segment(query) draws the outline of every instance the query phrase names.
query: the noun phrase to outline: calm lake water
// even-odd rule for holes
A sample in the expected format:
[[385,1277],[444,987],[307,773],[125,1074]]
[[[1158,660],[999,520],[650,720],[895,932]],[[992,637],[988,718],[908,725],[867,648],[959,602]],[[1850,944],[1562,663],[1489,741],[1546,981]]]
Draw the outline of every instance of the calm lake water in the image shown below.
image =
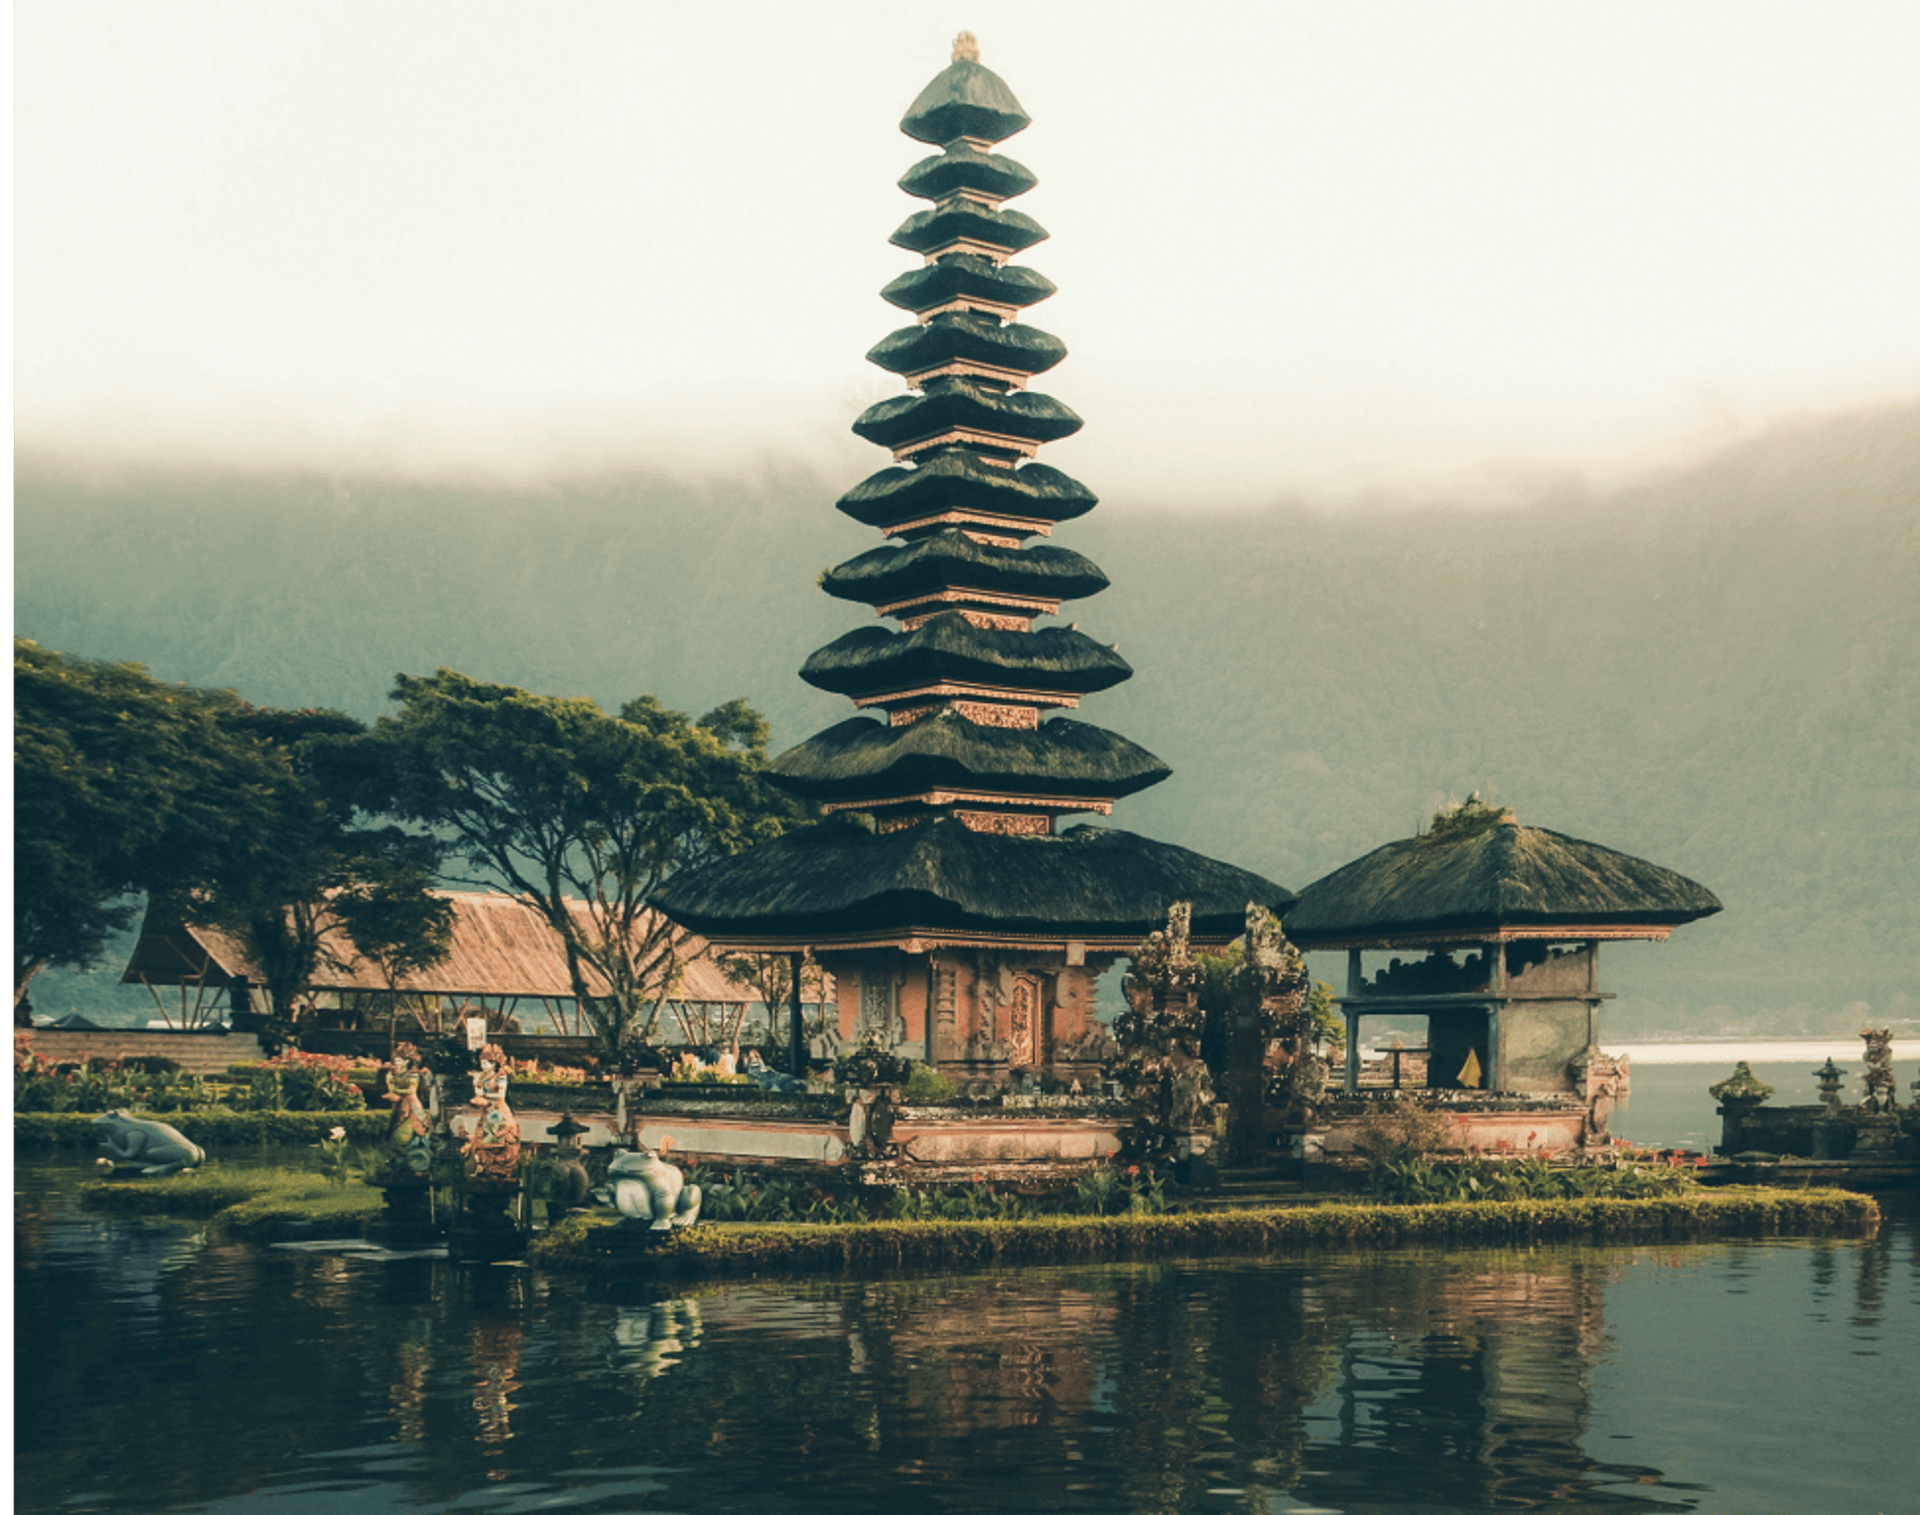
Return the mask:
[[[216,1246],[183,1222],[99,1220],[73,1205],[70,1188],[91,1170],[71,1160],[16,1171],[16,1506],[23,1511],[212,1511],[268,1515],[459,1509],[501,1515],[546,1511],[1347,1511],[1908,1511],[1920,1506],[1920,1463],[1911,1446],[1912,1405],[1920,1394],[1920,1230],[1903,1202],[1874,1240],[1360,1255],[978,1272],[967,1275],[726,1283],[673,1291],[504,1268]],[[1636,1120],[1648,1123],[1663,1103],[1636,1068]],[[1627,1131],[1641,1139],[1679,1145],[1684,1132]]]

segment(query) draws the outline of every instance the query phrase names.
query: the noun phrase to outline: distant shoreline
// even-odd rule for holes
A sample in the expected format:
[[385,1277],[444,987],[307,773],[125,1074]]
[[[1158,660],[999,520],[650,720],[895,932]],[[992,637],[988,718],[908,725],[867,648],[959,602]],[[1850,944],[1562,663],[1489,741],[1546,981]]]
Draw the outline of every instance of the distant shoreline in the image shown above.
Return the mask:
[[[1606,1046],[1605,1050],[1615,1056],[1627,1056],[1637,1065],[1686,1064],[1725,1064],[1730,1068],[1734,1061],[1754,1063],[1777,1063],[1830,1058],[1842,1066],[1861,1063],[1864,1044],[1859,1038],[1806,1040],[1729,1038],[1724,1040],[1622,1044]],[[1894,1038],[1895,1063],[1912,1061],[1920,1045],[1910,1040],[1904,1056],[1899,1037]]]

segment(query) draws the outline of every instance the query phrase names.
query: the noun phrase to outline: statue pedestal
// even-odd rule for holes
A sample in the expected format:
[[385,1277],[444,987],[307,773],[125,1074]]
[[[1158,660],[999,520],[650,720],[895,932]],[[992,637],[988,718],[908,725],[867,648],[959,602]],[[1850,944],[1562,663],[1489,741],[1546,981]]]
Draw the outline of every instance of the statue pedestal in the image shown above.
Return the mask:
[[489,1261],[518,1257],[524,1249],[525,1239],[518,1223],[517,1210],[522,1188],[521,1183],[489,1184],[470,1182],[463,1192],[460,1210],[453,1222],[448,1235],[449,1255],[457,1259]]
[[380,1216],[368,1223],[365,1234],[369,1241],[394,1249],[418,1248],[438,1242],[444,1228],[436,1223],[433,1213],[431,1179],[426,1175],[410,1175],[378,1185],[382,1190],[383,1210]]

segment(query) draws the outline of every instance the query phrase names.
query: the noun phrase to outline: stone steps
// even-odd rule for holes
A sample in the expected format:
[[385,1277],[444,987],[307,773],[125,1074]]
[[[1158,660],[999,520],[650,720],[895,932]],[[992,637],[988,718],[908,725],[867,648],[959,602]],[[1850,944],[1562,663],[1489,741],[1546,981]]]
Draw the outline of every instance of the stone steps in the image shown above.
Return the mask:
[[1299,1181],[1283,1177],[1274,1171],[1262,1168],[1222,1169],[1218,1189],[1185,1197],[1182,1202],[1185,1208],[1203,1210],[1261,1208],[1301,1203],[1306,1197],[1305,1188]]

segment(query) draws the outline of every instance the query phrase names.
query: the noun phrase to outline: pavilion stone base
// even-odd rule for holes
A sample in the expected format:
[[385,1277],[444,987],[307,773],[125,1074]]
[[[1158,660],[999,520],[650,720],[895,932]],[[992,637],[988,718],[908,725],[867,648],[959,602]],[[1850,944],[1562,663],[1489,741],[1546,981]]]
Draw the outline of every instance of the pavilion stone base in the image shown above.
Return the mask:
[[[1448,1148],[1463,1153],[1471,1149],[1493,1157],[1536,1157],[1565,1161],[1606,1143],[1604,1128],[1596,1129],[1590,1102],[1576,1095],[1482,1095],[1455,1093],[1430,1103],[1449,1120]],[[1377,1094],[1343,1095],[1326,1102],[1312,1126],[1293,1139],[1293,1155],[1309,1164],[1356,1165],[1364,1161],[1359,1145],[1371,1119],[1390,1108],[1396,1096],[1388,1090]]]
[[671,1136],[676,1163],[726,1168],[758,1168],[836,1182],[881,1187],[935,1187],[978,1180],[1045,1187],[1066,1186],[1119,1153],[1126,1116],[1113,1101],[1011,1094],[987,1104],[911,1106],[899,1100],[897,1090],[861,1091],[855,1101],[827,1111],[783,1110],[773,1114],[747,1103],[734,1110],[720,1102],[644,1101],[636,1111],[633,1134],[649,1149]]
[[1008,947],[929,947],[915,942],[918,951],[882,948],[820,953],[837,982],[840,1039],[851,1046],[873,1030],[901,1055],[928,1062],[959,1087],[1033,1085],[1065,1091],[1077,1082],[1086,1091],[1098,1087],[1103,1059],[1113,1050],[1109,1036],[1094,1018],[1096,980],[1117,955],[1079,950],[1024,950]]

